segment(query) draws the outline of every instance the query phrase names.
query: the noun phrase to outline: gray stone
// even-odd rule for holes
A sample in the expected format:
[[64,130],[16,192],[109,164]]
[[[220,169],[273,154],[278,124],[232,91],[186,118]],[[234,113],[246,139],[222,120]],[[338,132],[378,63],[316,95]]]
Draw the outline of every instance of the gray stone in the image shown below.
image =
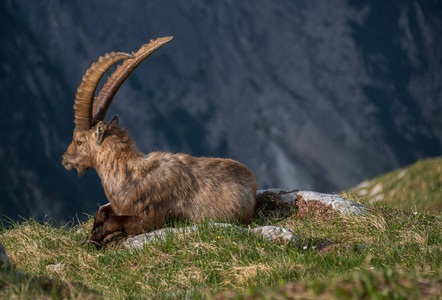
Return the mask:
[[[144,234],[139,235],[129,238],[123,243],[125,247],[132,250],[141,248],[146,245],[158,240],[165,241],[167,234],[175,234],[193,232],[198,231],[199,227],[195,225],[181,228],[165,228],[157,230]],[[281,227],[271,226],[265,226],[252,229],[240,227],[232,224],[224,223],[212,223],[208,226],[223,228],[230,227],[236,230],[246,231],[250,232],[256,236],[262,236],[271,241],[280,240],[292,243],[296,243],[298,239],[290,230]]]
[[265,190],[261,190],[257,191],[257,196],[265,192],[271,192],[275,193],[284,192],[290,192],[288,193],[281,195],[281,200],[287,203],[291,203],[295,202],[298,195],[302,197],[306,201],[316,200],[326,205],[331,205],[332,209],[336,210],[343,214],[355,214],[353,215],[366,214],[365,206],[351,201],[337,195],[331,194],[320,193],[311,191],[299,191],[291,192],[290,190],[276,189],[269,189]]
[[4,247],[0,241],[0,268],[7,268],[11,266],[11,264],[8,256]]
[[59,263],[55,264],[50,264],[46,266],[46,270],[53,272],[58,272],[64,270],[66,268],[66,264],[62,263]]
[[129,249],[139,249],[146,245],[158,240],[165,241],[168,234],[174,234],[194,232],[198,230],[198,226],[194,225],[195,226],[191,226],[180,228],[166,228],[160,229],[143,234],[138,235],[129,238],[125,241],[123,243],[124,246]]
[[287,241],[285,242],[297,243],[298,239],[294,234],[293,232],[287,229],[282,227],[272,226],[263,226],[258,228],[250,229],[250,230],[253,234],[257,235],[261,235],[271,241],[280,240]]
[[356,215],[365,214],[366,211],[364,206],[360,204],[356,203],[344,198],[337,195],[331,194],[326,194],[309,191],[301,191],[297,193],[306,201],[315,200],[327,205],[331,205],[332,209],[336,210],[343,214],[352,214]]

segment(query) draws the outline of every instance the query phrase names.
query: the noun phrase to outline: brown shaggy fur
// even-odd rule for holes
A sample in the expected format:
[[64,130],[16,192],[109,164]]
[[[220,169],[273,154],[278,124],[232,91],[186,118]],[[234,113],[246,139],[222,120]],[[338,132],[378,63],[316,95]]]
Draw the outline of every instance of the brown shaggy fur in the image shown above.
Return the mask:
[[63,157],[63,165],[69,170],[76,168],[80,177],[88,168],[95,168],[101,180],[104,190],[110,204],[102,207],[96,212],[94,224],[89,241],[99,247],[106,236],[117,231],[122,231],[128,234],[135,234],[163,227],[166,217],[179,217],[194,222],[206,220],[249,223],[254,211],[257,185],[253,175],[245,166],[236,161],[228,159],[194,157],[181,153],[176,154],[161,152],[155,152],[145,155],[137,151],[134,142],[123,128],[118,128],[118,120],[113,120],[111,124],[100,122],[88,131],[74,131],[73,140]]

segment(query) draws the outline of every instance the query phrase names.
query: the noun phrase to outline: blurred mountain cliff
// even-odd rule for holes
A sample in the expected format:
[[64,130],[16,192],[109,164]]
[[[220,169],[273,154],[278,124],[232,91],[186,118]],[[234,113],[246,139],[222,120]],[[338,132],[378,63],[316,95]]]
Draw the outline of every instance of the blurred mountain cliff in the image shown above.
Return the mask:
[[159,151],[185,152],[193,155],[228,157],[241,161],[253,171],[261,188],[271,187],[309,189],[324,192],[340,191],[368,178],[430,156],[442,155],[442,4],[438,1],[281,1],[90,1],[61,1],[57,0],[23,1],[4,0],[0,5],[1,64],[0,69],[0,189],[1,193],[0,214],[10,217],[33,215],[40,218],[45,216],[64,221],[86,212],[91,214],[106,200],[96,173],[92,170],[79,179],[75,171],[67,172],[61,164],[61,157],[71,140],[73,127],[73,102],[76,89],[85,70],[104,53],[114,51],[134,51],[152,38],[174,34],[175,39],[141,64],[119,91],[107,116],[108,122],[115,113],[120,116],[122,126],[128,130],[142,152]]

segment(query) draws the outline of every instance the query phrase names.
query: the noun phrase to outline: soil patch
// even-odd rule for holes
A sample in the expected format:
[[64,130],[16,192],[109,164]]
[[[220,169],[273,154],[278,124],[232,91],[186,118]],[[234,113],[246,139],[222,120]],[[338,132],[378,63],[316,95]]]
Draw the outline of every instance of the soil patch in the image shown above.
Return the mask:
[[339,213],[332,209],[332,206],[324,204],[317,200],[311,200],[307,201],[303,199],[299,194],[296,201],[297,213],[297,217],[302,220],[306,220],[308,219],[325,223],[330,224],[334,224],[335,220]]
[[295,203],[288,203],[281,200],[281,195],[288,194],[288,193],[297,192],[297,189],[292,191],[282,191],[277,193],[273,192],[266,191],[262,193],[256,197],[256,202],[254,218],[257,219],[268,219],[277,220],[289,218],[293,215],[295,207]]

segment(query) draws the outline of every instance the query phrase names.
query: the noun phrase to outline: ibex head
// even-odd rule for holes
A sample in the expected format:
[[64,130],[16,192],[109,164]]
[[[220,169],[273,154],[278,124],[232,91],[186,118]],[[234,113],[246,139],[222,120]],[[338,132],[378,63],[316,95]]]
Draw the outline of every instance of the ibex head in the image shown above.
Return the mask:
[[[79,176],[83,175],[85,171],[94,166],[95,157],[99,150],[105,136],[105,131],[117,126],[119,122],[118,117],[114,117],[111,124],[105,124],[104,119],[112,101],[117,92],[125,80],[136,67],[145,59],[162,46],[173,39],[173,37],[163,37],[156,40],[151,40],[149,44],[143,45],[138,51],[131,54],[119,52],[107,54],[101,57],[87,70],[77,91],[74,107],[75,115],[74,121],[75,127],[73,135],[73,139],[63,157],[62,163],[67,170],[77,169]],[[125,60],[109,78],[107,82],[94,100],[95,91],[100,80],[106,71],[117,62],[124,59]]]

